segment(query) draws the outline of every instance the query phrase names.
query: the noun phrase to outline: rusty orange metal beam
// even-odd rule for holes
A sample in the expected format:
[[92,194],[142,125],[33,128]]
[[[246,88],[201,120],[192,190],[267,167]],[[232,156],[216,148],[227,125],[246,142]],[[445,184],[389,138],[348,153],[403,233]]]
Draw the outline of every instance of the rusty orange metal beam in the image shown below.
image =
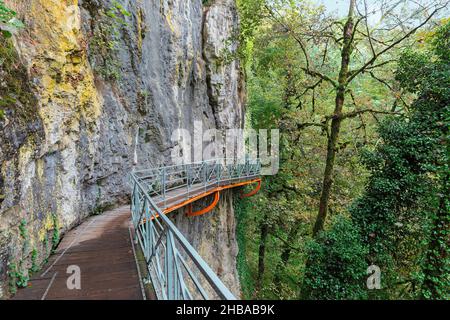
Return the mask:
[[217,187],[213,189],[208,190],[205,192],[201,194],[181,202],[175,205],[164,210],[163,213],[165,214],[169,213],[196,201],[216,192],[245,185],[252,184],[256,182],[261,181],[261,178],[257,178],[252,180],[236,183],[224,186]]
[[[221,186],[208,190],[205,192],[194,197],[190,198],[163,210],[163,214],[167,214],[190,204],[209,195],[220,192],[220,191],[241,186],[252,184],[257,182],[258,184],[257,188],[250,193],[256,194],[259,190],[261,186],[261,178],[258,178],[247,181],[236,183],[224,186]],[[206,213],[213,209],[216,204],[215,202],[214,206],[207,211],[202,214]],[[143,218],[143,223],[145,223],[147,219]],[[204,209],[200,211],[202,211],[209,208],[211,206],[207,206],[209,207]],[[193,216],[197,216],[201,214],[197,214],[196,214]],[[152,221],[155,217],[151,217]],[[157,217],[160,215],[156,215],[156,219]],[[254,191],[257,189],[256,193]]]
[[257,185],[253,190],[248,193],[244,194],[241,194],[241,198],[244,198],[254,196],[256,194],[257,194],[261,187],[261,180],[257,181],[258,184]]
[[212,203],[208,206],[207,207],[195,212],[192,211],[192,203],[188,204],[187,215],[189,217],[199,216],[207,213],[214,209],[219,201],[220,197],[220,191],[216,191],[214,195],[214,199]]

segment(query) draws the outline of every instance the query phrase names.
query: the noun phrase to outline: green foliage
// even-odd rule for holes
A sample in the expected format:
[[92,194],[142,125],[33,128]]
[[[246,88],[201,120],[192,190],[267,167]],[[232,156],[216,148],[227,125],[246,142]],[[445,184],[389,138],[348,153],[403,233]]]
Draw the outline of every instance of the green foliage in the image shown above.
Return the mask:
[[8,279],[8,289],[9,293],[14,294],[12,295],[16,294],[17,290],[16,277],[15,278],[16,273],[15,269],[16,269],[15,265],[10,263],[8,266],[8,273],[7,271]]
[[252,54],[252,49],[254,36],[263,18],[263,8],[266,0],[237,0],[237,6],[239,11],[240,21],[240,33],[239,37],[240,45],[240,52],[243,59],[246,60],[250,59]]
[[36,99],[30,87],[26,70],[20,63],[17,52],[14,47],[12,39],[6,38],[0,36],[0,73],[2,76],[2,80],[0,83],[0,121],[3,121],[9,114],[17,117],[17,124],[25,127],[35,120],[35,109],[37,104]]
[[[276,176],[265,177],[260,193],[251,199],[251,204],[242,207],[247,217],[242,234],[246,241],[239,240],[239,250],[245,253],[247,270],[251,273],[252,277],[245,275],[246,279],[251,279],[254,289],[258,273],[259,246],[261,242],[261,230],[266,224],[269,228],[264,260],[265,268],[262,277],[262,288],[258,292],[246,293],[244,296],[261,299],[298,299],[299,285],[303,278],[303,271],[306,258],[305,244],[311,235],[312,221],[317,211],[321,185],[320,178],[323,173],[323,161],[326,156],[326,146],[327,132],[320,125],[322,116],[330,114],[333,110],[334,100],[332,88],[325,84],[305,93],[305,88],[311,85],[311,81],[302,69],[305,62],[298,44],[295,40],[280,33],[280,28],[273,20],[263,18],[267,15],[265,1],[241,0],[238,3],[241,20],[241,44],[245,44],[245,55],[248,95],[247,124],[253,128],[269,129],[274,128],[280,129],[280,169]],[[344,211],[351,201],[362,192],[366,175],[365,170],[358,162],[356,147],[360,143],[363,130],[358,130],[358,121],[349,120],[349,125],[343,128],[341,135],[346,143],[342,148],[335,179],[336,191],[332,200],[332,210],[337,214]],[[356,84],[354,90],[368,96],[367,100],[382,102],[387,93],[379,83],[360,82]],[[369,140],[374,134],[373,119],[366,119],[364,132]],[[338,59],[327,63],[337,63]],[[308,125],[315,122],[319,125]]]
[[[401,57],[396,77],[404,89],[418,96],[411,106],[409,119],[401,118],[389,118],[380,125],[379,132],[381,141],[374,150],[364,152],[363,160],[371,174],[365,194],[352,207],[351,214],[361,233],[364,242],[369,248],[368,263],[377,265],[382,269],[385,290],[379,292],[378,297],[392,297],[400,290],[405,297],[416,298],[420,293],[424,298],[448,299],[450,278],[449,244],[450,213],[448,209],[449,175],[448,129],[450,125],[450,66],[448,58],[441,59],[442,52],[447,51],[448,23],[436,33],[431,45],[431,50],[420,52],[408,50]],[[422,282],[422,293],[417,289]]]
[[19,228],[20,235],[23,239],[27,239],[28,237],[27,227],[27,223],[25,219],[22,219],[20,223]]
[[397,283],[415,285],[414,281],[411,277],[411,273],[416,271],[414,261],[422,245],[424,229],[420,227],[426,225],[425,204],[426,196],[430,186],[421,163],[428,158],[433,150],[433,144],[426,138],[422,139],[409,125],[404,119],[392,118],[381,123],[379,131],[382,141],[373,152],[363,152],[363,160],[371,174],[365,194],[355,202],[350,210],[353,219],[360,230],[364,243],[369,246],[369,253],[367,257],[367,265],[375,264],[381,268],[383,276],[382,290],[376,292],[378,297],[387,298],[397,291]]
[[22,249],[22,253],[25,257],[26,256],[29,254],[30,238],[27,226],[27,221],[24,219],[22,219],[19,226],[19,233],[22,239],[24,240]]
[[6,7],[3,0],[0,0],[0,34],[4,37],[9,38],[13,35],[12,34],[11,30],[15,30],[23,27],[24,26],[22,22],[16,18],[16,12]]
[[37,261],[38,257],[38,252],[36,248],[33,248],[31,255],[31,262],[32,264],[29,270],[30,273],[34,273],[38,271],[39,270],[39,266]]
[[16,14],[13,10],[7,8],[3,0],[0,0],[0,23],[6,23],[12,19]]
[[342,216],[337,216],[332,223],[330,229],[322,232],[316,240],[312,240],[307,249],[308,251],[309,262],[304,273],[303,289],[303,298],[310,299],[325,299],[329,300],[352,299],[363,299],[367,297],[367,293],[365,289],[367,265],[365,259],[367,253],[367,249],[362,243],[358,230],[351,220]]
[[22,288],[26,287],[28,285],[29,277],[22,270],[22,261],[20,261],[19,266],[13,263],[8,264],[9,289],[12,294],[16,293],[17,289],[17,287]]
[[431,41],[432,41],[431,45],[433,45],[434,53],[443,64],[448,64],[450,59],[450,20],[447,19],[447,21],[444,25],[439,28],[434,36]]
[[60,235],[58,219],[56,214],[52,214],[53,225],[52,244],[52,253],[56,249],[60,241]]
[[237,259],[237,267],[242,293],[244,299],[251,299],[254,291],[254,281],[250,267],[248,263],[246,250],[248,246],[247,245],[247,238],[245,233],[247,230],[245,226],[249,221],[248,212],[247,208],[250,202],[245,198],[241,200],[237,197],[234,197],[234,210],[236,218],[236,236],[239,249]]
[[[418,95],[412,106],[413,114],[409,125],[414,129],[418,136],[427,139],[427,143],[432,144],[433,150],[429,153],[430,157],[423,159],[422,165],[425,169],[427,176],[433,183],[428,198],[429,207],[426,212],[430,222],[429,226],[426,251],[422,260],[422,269],[419,274],[419,279],[421,283],[421,297],[428,299],[437,299],[450,300],[450,201],[449,197],[450,191],[450,137],[449,133],[450,123],[450,51],[449,46],[450,20],[437,30],[431,40],[430,49],[427,53],[428,60],[422,65],[423,61],[416,62],[420,53],[414,52],[405,54],[402,58],[402,66],[396,74],[402,85]],[[414,69],[420,81],[406,76]]]
[[[248,123],[254,128],[279,128],[281,133],[280,148],[280,170],[276,176],[265,178],[261,192],[253,198],[251,204],[240,203],[245,219],[238,234],[239,247],[243,255],[239,263],[239,271],[245,283],[245,297],[290,299],[297,297],[299,283],[305,297],[330,299],[391,298],[443,297],[449,282],[446,261],[450,226],[441,212],[448,212],[445,172],[449,172],[445,154],[448,120],[448,104],[449,73],[442,62],[449,58],[448,25],[432,33],[428,47],[433,46],[433,51],[406,51],[400,60],[397,73],[393,74],[391,61],[396,61],[402,50],[394,48],[380,60],[377,67],[361,73],[347,87],[343,113],[348,114],[358,110],[376,110],[345,119],[341,126],[337,148],[339,155],[336,159],[329,210],[334,219],[325,226],[325,232],[310,245],[305,246],[311,236],[311,223],[316,214],[320,195],[329,126],[335,106],[335,87],[304,72],[306,61],[299,42],[303,42],[314,69],[334,79],[338,77],[341,58],[342,21],[326,15],[321,7],[314,6],[311,2],[282,0],[270,2],[255,0],[237,0],[241,22],[241,54],[245,57],[248,94]],[[384,48],[382,43],[370,43],[363,39],[355,42],[350,69],[357,70],[359,65],[372,57],[371,44],[377,53]],[[382,290],[366,290],[366,270],[372,263],[382,268]],[[399,35],[389,31],[382,31],[376,36],[388,40]],[[260,246],[265,247],[264,268],[259,268]],[[357,34],[366,32],[364,23],[359,23]],[[262,279],[262,288],[257,292],[248,292],[258,287],[258,279]],[[290,26],[299,39],[295,39],[285,26]],[[400,114],[388,118],[378,112]],[[266,5],[273,8],[277,15],[271,16]],[[264,239],[264,227],[268,227],[268,237]],[[411,44],[416,40],[413,36],[408,38]],[[323,37],[325,28],[331,32]],[[408,105],[418,96],[412,107]]]
[[111,7],[107,8],[100,8],[96,14],[97,21],[93,36],[90,42],[90,48],[93,53],[96,53],[91,55],[91,64],[98,73],[106,80],[119,80],[121,67],[120,63],[117,59],[117,54],[120,48],[119,38],[121,29],[128,26],[128,23],[124,19],[132,15],[117,1],[113,1]]
[[48,256],[50,252],[49,244],[49,240],[48,233],[46,233],[43,240],[43,247],[45,251],[45,257],[47,257],[43,262],[44,266],[48,261]]

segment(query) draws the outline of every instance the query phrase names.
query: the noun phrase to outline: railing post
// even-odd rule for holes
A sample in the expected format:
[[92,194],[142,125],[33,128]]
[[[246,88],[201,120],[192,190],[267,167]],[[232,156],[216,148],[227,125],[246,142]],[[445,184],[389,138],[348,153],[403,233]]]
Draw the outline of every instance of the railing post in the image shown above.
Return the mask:
[[135,222],[136,218],[135,219],[136,202],[136,192],[137,192],[136,188],[136,184],[134,182],[133,185],[131,200],[131,209],[132,217],[133,227],[135,226]]
[[186,168],[187,184],[187,188],[188,198],[190,195],[190,184],[191,182],[190,165],[186,164],[185,166]]
[[166,207],[166,168],[163,168],[162,171],[162,175],[161,179],[162,187],[163,191],[162,189],[163,196],[164,208]]
[[246,161],[245,165],[246,171],[246,175],[247,177],[250,176],[250,162],[248,157],[246,157]]
[[134,202],[132,215],[133,219],[134,235],[134,239],[133,239],[135,244],[138,244],[138,236],[139,220],[139,216],[140,218],[139,212],[141,205],[140,201],[139,200],[139,195],[138,188],[136,182],[134,182],[133,202]]
[[221,166],[220,162],[218,162],[216,163],[217,169],[216,167],[217,182],[217,186],[220,186],[220,180],[221,176],[220,178],[221,172]]
[[144,248],[143,253],[147,260],[148,256],[148,247],[147,228],[147,201],[148,200],[144,199],[143,207],[144,213],[142,218],[145,219],[145,223],[140,223],[139,226],[141,233],[141,241],[143,242],[143,246]]
[[175,289],[176,283],[175,276],[176,278],[176,273],[174,269],[174,258],[175,260],[173,249],[173,241],[172,232],[169,230],[167,230],[166,237],[166,274],[166,282],[167,296],[168,300],[176,300],[175,293]]
[[146,215],[147,217],[146,222],[146,226],[147,230],[146,230],[148,237],[147,244],[148,242],[148,259],[152,256],[154,252],[153,251],[154,247],[153,238],[153,226],[152,215],[150,211],[150,204],[146,201],[147,202],[146,206],[146,210],[147,214]]
[[204,166],[203,164],[203,172],[204,188],[204,189],[206,193],[207,179],[207,163],[205,162],[203,162]]

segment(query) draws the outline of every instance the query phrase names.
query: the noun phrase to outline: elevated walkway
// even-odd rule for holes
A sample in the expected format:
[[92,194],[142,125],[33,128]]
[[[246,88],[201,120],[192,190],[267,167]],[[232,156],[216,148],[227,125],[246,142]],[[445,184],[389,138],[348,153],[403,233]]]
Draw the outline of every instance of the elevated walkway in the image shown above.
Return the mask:
[[[233,188],[256,183],[256,190],[242,196],[252,196],[259,190],[261,183],[260,177],[261,165],[260,160],[217,159],[203,162],[135,171],[131,175],[131,181],[133,186],[132,203],[132,216],[135,240],[140,246],[143,252],[147,263],[148,273],[158,299],[180,300],[203,299],[236,299],[233,295],[166,215],[173,211],[187,206],[186,215],[193,217],[208,213],[218,202],[222,190]],[[210,205],[200,211],[194,212],[191,203],[213,194],[215,198]]]
[[[99,300],[118,299],[166,299],[175,300],[198,299],[236,299],[233,295],[166,215],[178,209],[186,207],[186,214],[194,219],[199,215],[206,214],[213,209],[220,199],[220,191],[251,184],[256,184],[256,188],[251,192],[241,196],[251,196],[259,190],[261,182],[259,177],[261,166],[259,160],[239,162],[226,159],[137,171],[130,174],[132,185],[131,222],[129,206],[116,209],[90,218],[65,236],[43,270],[32,277],[27,288],[18,291],[13,299],[26,300],[65,299]],[[194,213],[192,204],[196,201],[214,194],[213,203]],[[78,288],[74,277],[78,271],[80,288]],[[145,290],[149,287],[146,280],[150,280],[153,290]]]

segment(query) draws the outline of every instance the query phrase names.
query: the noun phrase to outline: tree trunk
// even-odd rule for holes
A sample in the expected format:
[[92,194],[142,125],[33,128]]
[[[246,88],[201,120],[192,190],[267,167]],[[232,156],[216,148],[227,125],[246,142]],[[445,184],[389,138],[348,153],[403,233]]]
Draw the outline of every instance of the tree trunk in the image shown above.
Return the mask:
[[261,288],[262,284],[262,282],[265,270],[265,257],[266,245],[268,236],[269,226],[266,222],[265,218],[261,225],[260,234],[259,254],[258,259],[258,271],[256,284],[255,289],[255,297],[257,296]]
[[284,271],[290,258],[290,255],[293,247],[290,245],[294,243],[299,231],[300,227],[300,222],[296,221],[292,229],[290,230],[286,243],[284,243],[281,255],[280,260],[275,270],[275,274],[274,283],[280,293],[281,289],[281,275]]
[[318,216],[317,216],[313,231],[313,236],[316,237],[319,232],[323,229],[327,214],[330,196],[333,180],[333,173],[337,147],[342,119],[342,111],[345,100],[345,93],[347,86],[348,75],[350,59],[352,52],[354,25],[353,16],[356,0],[350,0],[350,7],[347,21],[344,27],[344,33],[343,37],[344,41],[341,53],[341,65],[338,82],[338,86],[336,90],[335,108],[331,124],[331,132],[328,139],[326,163],[320,200]]

